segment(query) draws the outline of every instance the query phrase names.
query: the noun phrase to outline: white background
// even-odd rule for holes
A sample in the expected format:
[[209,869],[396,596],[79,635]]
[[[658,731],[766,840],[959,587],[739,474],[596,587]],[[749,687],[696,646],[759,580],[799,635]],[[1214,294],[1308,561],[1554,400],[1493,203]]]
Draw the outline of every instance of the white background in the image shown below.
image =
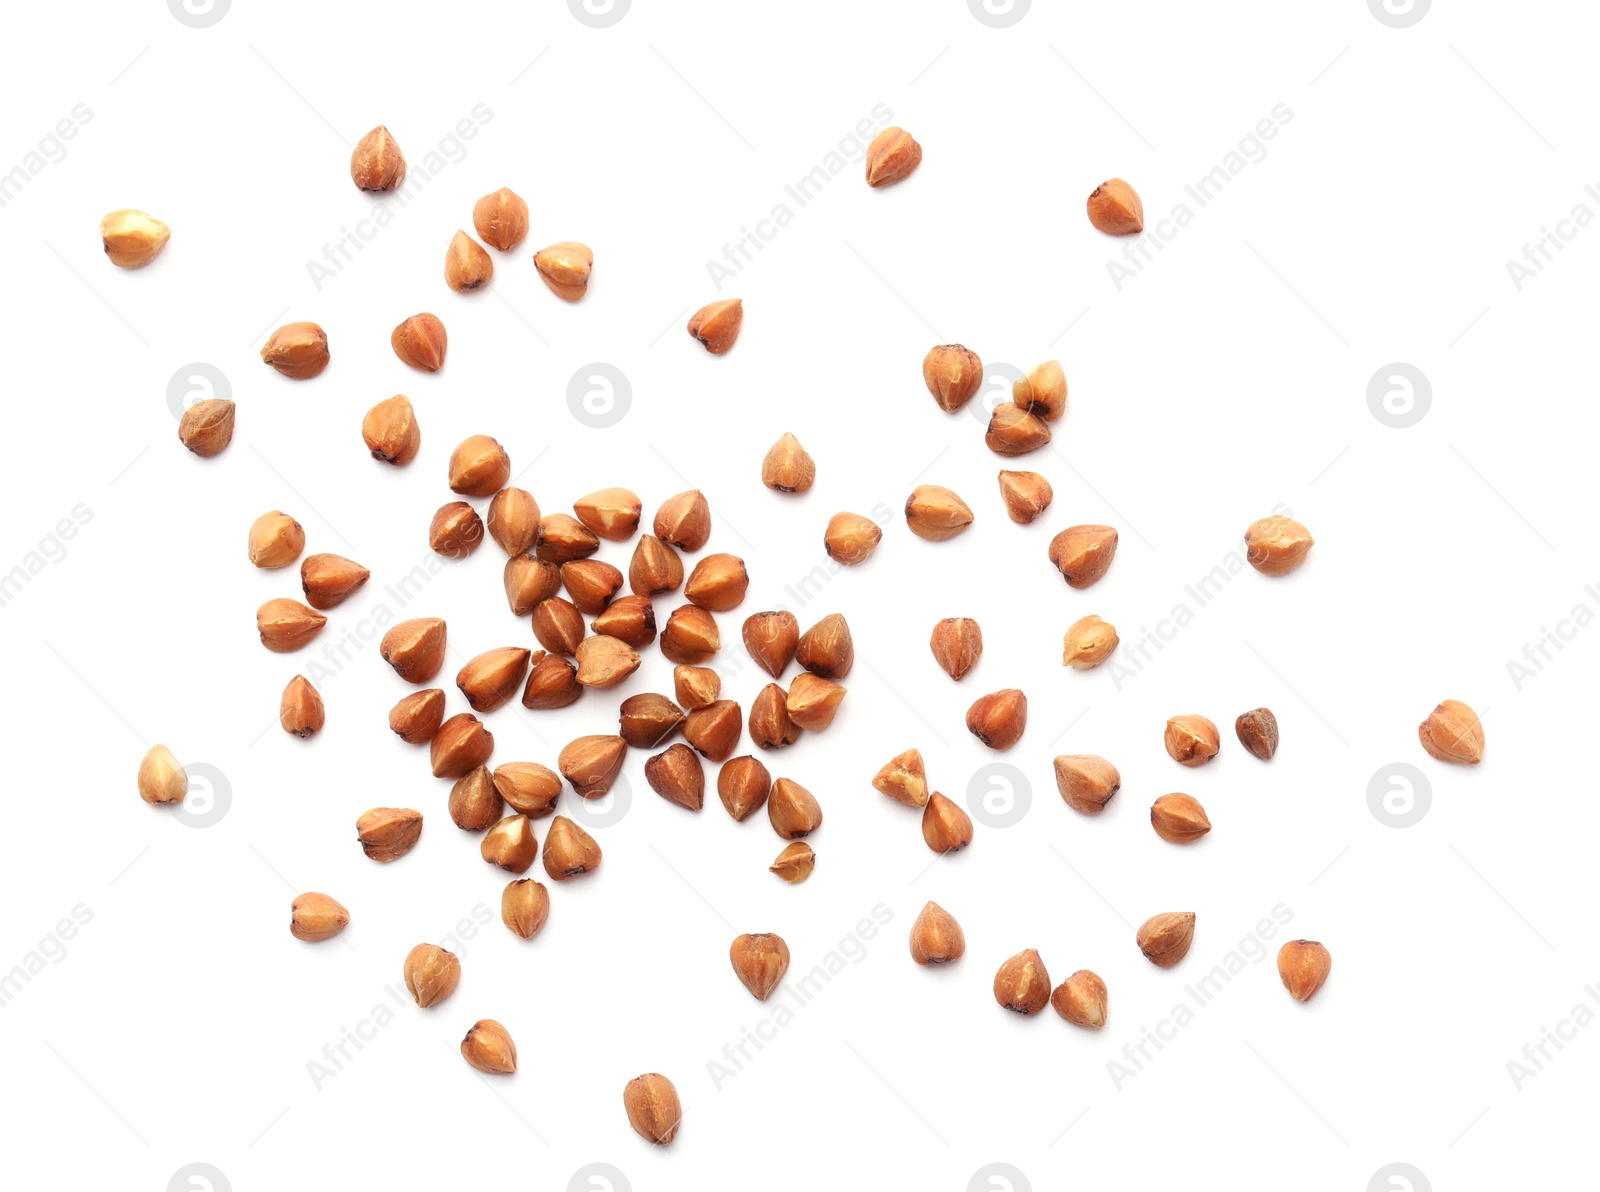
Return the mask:
[[[1034,1186],[1364,1189],[1385,1163],[1411,1163],[1438,1189],[1555,1186],[1585,1147],[1600,1031],[1584,1030],[1518,1092],[1505,1065],[1579,1003],[1594,980],[1591,862],[1594,629],[1517,690],[1505,664],[1580,601],[1599,609],[1592,495],[1594,262],[1600,231],[1585,229],[1519,293],[1505,264],[1592,195],[1591,9],[1443,3],[1408,30],[1385,26],[1362,4],[1043,4],[1008,30],[981,25],[962,1],[791,6],[641,1],[613,28],[586,28],[562,5],[236,4],[217,25],[193,30],[152,2],[20,6],[5,77],[0,169],[11,169],[78,103],[93,119],[0,210],[7,266],[7,493],[0,570],[22,565],[76,505],[93,519],[1,609],[12,729],[0,970],[10,970],[81,903],[93,918],[0,1012],[0,1066],[8,1075],[8,1183],[161,1189],[188,1163],[211,1163],[233,1189],[458,1186],[562,1188],[585,1163],[613,1164],[634,1188],[964,1187],[986,1163],[1010,1163]],[[497,922],[502,877],[445,815],[446,784],[384,722],[403,687],[367,643],[325,682],[327,729],[303,743],[273,724],[283,683],[388,602],[383,587],[422,562],[450,448],[470,432],[496,435],[545,512],[613,483],[656,503],[694,485],[715,505],[713,545],[747,559],[751,593],[722,623],[727,694],[747,705],[761,684],[737,640],[744,615],[773,606],[847,614],[860,657],[834,727],[764,761],[814,790],[825,810],[814,878],[791,888],[765,872],[781,845],[761,815],[734,825],[712,796],[696,816],[654,797],[630,753],[631,811],[599,836],[601,871],[558,886],[546,931],[523,943]],[[1072,391],[1052,447],[1026,460],[1055,483],[1056,504],[1030,528],[1005,519],[978,418],[939,413],[918,373],[928,347],[955,340],[1018,368],[1059,357]],[[252,612],[299,580],[247,564],[246,527],[274,507],[374,574],[302,656],[262,650]],[[725,959],[737,931],[778,931],[805,972],[881,904],[891,923],[720,1092],[706,1065],[764,1017]],[[1285,995],[1268,949],[1120,1092],[1106,1068],[1279,903],[1334,955],[1332,978],[1308,1006]],[[935,786],[961,801],[977,768],[1004,759],[1032,785],[1027,815],[933,866],[915,815],[868,786],[883,761],[915,744]],[[355,259],[318,290],[306,265],[378,205],[348,180],[350,145],[381,121],[413,164],[481,103],[493,119]],[[822,563],[821,530],[834,511],[898,510],[915,481],[953,487],[977,512],[964,536],[926,544],[891,515],[878,553],[802,605],[784,590]],[[531,637],[505,610],[496,546],[444,568],[406,613],[447,617],[453,660]],[[1098,1033],[1000,1011],[989,990],[998,963],[1031,945],[1057,980],[1088,966],[1110,986],[1110,1024]],[[532,228],[483,293],[454,295],[441,282],[443,250],[479,195],[506,184],[528,199]],[[858,158],[804,210],[783,194],[881,102],[925,147],[910,182],[870,191]],[[671,687],[656,650],[629,684],[556,713],[494,712],[495,759],[545,762],[573,735],[608,730],[622,696]],[[1125,247],[1087,225],[1084,196],[1112,174],[1138,187],[1151,223],[1187,201],[1195,217],[1120,291],[1106,269]],[[1281,581],[1245,571],[1203,610],[1184,593],[1280,502],[1317,536],[1307,565]],[[137,761],[154,741],[227,774],[229,813],[202,831],[136,797]],[[1184,601],[1196,616],[1135,678],[1059,666],[1064,627],[1096,612],[1134,641]],[[212,462],[181,449],[165,391],[191,361],[221,368],[239,405],[233,445]],[[446,936],[483,904],[457,993],[426,1013],[388,999],[410,946]],[[1447,696],[1483,713],[1489,749],[1479,769],[1443,766],[1421,753],[1415,725]],[[1102,583],[1072,592],[1044,558],[1052,533],[1083,521],[1118,526],[1122,546]],[[626,1125],[621,1087],[644,1070],[674,1079],[687,1117],[671,1148],[649,1148]],[[402,471],[369,460],[358,437],[362,412],[397,391],[417,404],[423,452]],[[169,222],[173,240],[152,267],[122,272],[102,258],[97,220],[132,205]],[[1121,768],[1123,789],[1100,819],[1077,816],[1054,793],[1052,756],[1099,752]],[[314,382],[284,380],[257,359],[266,331],[296,318],[326,327],[334,359]],[[352,822],[371,805],[416,806],[428,817],[419,848],[386,868],[361,856]],[[613,429],[582,426],[566,406],[568,378],[598,360],[630,378],[633,406]],[[1030,696],[1027,736],[1001,759],[963,731],[970,700],[1009,685]],[[1388,428],[1367,408],[1368,379],[1395,360],[1427,374],[1433,406],[1411,429]],[[1427,817],[1399,831],[1368,810],[1368,779],[1397,760],[1419,766],[1433,789]],[[945,972],[912,965],[905,936],[930,897],[962,921],[968,954]],[[567,306],[539,283],[531,251],[570,238],[595,250],[590,294]],[[1204,210],[1184,194],[1280,103],[1293,118]],[[1139,957],[1132,925],[1173,908],[1199,914],[1192,954],[1167,972]],[[522,1055],[515,1078],[480,1080],[455,1049],[477,1017],[504,1021]],[[286,932],[291,896],[327,890],[354,913],[344,944],[302,945]],[[388,331],[418,309],[444,318],[450,358],[433,377],[398,364]],[[981,620],[984,660],[957,686],[929,658],[929,629],[952,614]],[[801,499],[760,487],[760,455],[786,429],[813,451],[818,483]],[[1201,798],[1216,829],[1187,850],[1155,838],[1145,808],[1171,789]],[[1222,726],[1222,755],[1190,772],[1162,752],[1163,720],[1188,711]],[[711,358],[682,331],[692,308],[738,294],[747,313],[736,349]],[[720,292],[706,264],[781,201],[795,218]],[[319,1090],[306,1066],[382,1003],[398,1014]],[[1236,745],[1232,718],[1263,703],[1279,714],[1282,751],[1263,765]]]

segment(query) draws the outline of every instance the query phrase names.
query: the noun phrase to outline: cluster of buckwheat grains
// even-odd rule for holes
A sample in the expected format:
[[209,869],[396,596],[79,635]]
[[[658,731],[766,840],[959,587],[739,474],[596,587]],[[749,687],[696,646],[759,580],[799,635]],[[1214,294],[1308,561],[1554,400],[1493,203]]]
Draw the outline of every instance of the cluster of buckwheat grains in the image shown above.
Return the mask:
[[[579,496],[568,512],[545,512],[530,492],[508,485],[512,462],[496,438],[478,433],[459,443],[449,457],[447,486],[457,497],[489,500],[484,516],[466,499],[442,503],[428,529],[431,549],[456,560],[479,550],[486,533],[505,554],[504,593],[513,616],[529,618],[538,649],[507,645],[471,657],[453,679],[470,710],[449,715],[446,689],[430,686],[446,662],[447,625],[424,616],[391,626],[379,652],[410,691],[388,711],[389,726],[407,745],[428,746],[431,774],[451,781],[446,810],[459,829],[480,834],[483,860],[512,874],[501,899],[504,926],[523,940],[538,935],[552,910],[548,887],[525,875],[542,854],[534,823],[545,819],[544,874],[557,884],[596,873],[603,859],[596,840],[557,808],[565,782],[579,799],[603,798],[618,777],[629,749],[652,750],[643,771],[654,792],[695,813],[704,805],[707,760],[717,767],[715,792],[732,819],[743,821],[763,808],[782,846],[769,870],[787,883],[805,882],[818,860],[806,838],[822,825],[822,804],[800,781],[773,774],[756,754],[734,756],[744,731],[764,754],[828,728],[846,695],[855,649],[845,617],[831,614],[804,629],[789,611],[753,612],[740,627],[746,652],[772,678],[745,709],[721,695],[719,674],[705,665],[723,646],[717,617],[741,606],[749,581],[742,558],[726,553],[701,553],[712,537],[711,505],[698,489],[668,497],[645,527],[640,496],[616,486]],[[301,596],[271,598],[256,611],[260,642],[272,652],[293,653],[317,638],[329,611],[363,587],[369,569],[334,553],[303,554],[307,535],[292,515],[274,509],[248,527],[247,558],[258,569],[300,568]],[[556,709],[625,683],[653,644],[674,665],[672,694],[638,693],[621,700],[616,731],[578,737],[559,751],[555,770],[528,760],[489,765],[496,739],[481,719],[519,696],[527,709]],[[1097,1029],[1107,1022],[1107,984],[1082,968],[1053,988],[1041,955],[1030,947],[1003,962],[992,987],[1001,1007],[1031,1016],[1050,1004],[1070,1024]],[[1035,367],[992,412],[984,442],[999,456],[1022,456],[1045,446],[1068,407],[1064,368],[1053,359]],[[471,214],[478,240],[457,230],[447,247],[443,277],[453,292],[482,287],[495,273],[488,247],[508,254],[530,231],[527,202],[505,187],[479,199]],[[974,822],[956,802],[930,787],[921,752],[911,747],[887,761],[870,781],[875,790],[921,813],[922,837],[937,855],[971,845]],[[1052,537],[1047,557],[1072,589],[1090,589],[1112,566],[1119,534],[1109,525],[1075,525]],[[412,402],[400,394],[372,406],[359,429],[372,458],[398,468],[412,463],[422,439]],[[983,361],[963,344],[945,344],[926,353],[922,379],[941,411],[960,411],[983,385]],[[627,1083],[622,1098],[630,1125],[652,1144],[673,1141],[683,1110],[671,1080],[650,1072]],[[1438,760],[1477,765],[1483,752],[1483,730],[1471,707],[1446,699],[1419,726],[1421,746]],[[1303,563],[1314,542],[1306,527],[1285,516],[1257,520],[1244,532],[1249,564],[1265,576],[1283,576]],[[276,372],[298,381],[318,377],[330,359],[328,335],[314,322],[291,322],[269,335],[260,355]],[[100,223],[105,250],[113,265],[135,269],[152,261],[171,239],[168,226],[138,210],[117,210]],[[1055,782],[1068,808],[1096,816],[1121,787],[1117,767],[1097,755],[1055,757]],[[425,816],[412,808],[373,807],[356,820],[357,843],[374,863],[393,862],[418,845]],[[909,531],[936,543],[964,533],[975,520],[971,507],[952,490],[923,484],[904,503]],[[762,1001],[781,985],[791,954],[779,934],[741,934],[729,948],[733,972]],[[1006,751],[1025,734],[1028,698],[1009,688],[973,700],[965,725],[984,746]],[[434,1007],[455,992],[462,965],[447,949],[424,942],[403,957],[403,980],[420,1008]],[[362,191],[385,192],[402,184],[407,163],[393,136],[381,125],[363,137],[351,157],[351,178]],[[584,243],[562,240],[532,255],[539,276],[561,300],[584,298],[595,257]],[[909,951],[918,965],[956,963],[966,950],[961,924],[931,900],[912,925]],[[390,335],[394,354],[409,367],[433,373],[445,366],[448,334],[436,314],[405,317]],[[1178,965],[1192,945],[1197,917],[1188,911],[1155,914],[1136,931],[1136,946],[1157,967]],[[906,131],[887,127],[869,145],[865,179],[873,189],[905,180],[922,161],[922,148]],[[231,442],[235,403],[211,399],[192,406],[180,421],[179,440],[198,456],[217,456]],[[959,683],[984,650],[977,620],[953,616],[934,625],[929,646],[938,666]],[[761,481],[777,494],[811,489],[818,465],[793,434],[784,433],[761,460]],[[1087,198],[1089,222],[1106,235],[1141,232],[1143,204],[1129,183],[1112,178]],[[1318,941],[1286,942],[1277,957],[1282,983],[1297,1001],[1309,1000],[1327,979],[1332,957]],[[844,510],[827,521],[822,546],[838,564],[859,565],[877,549],[883,532],[873,519]],[[1220,732],[1209,718],[1187,713],[1167,720],[1164,749],[1180,766],[1202,767],[1220,751]],[[487,1074],[516,1072],[516,1045],[501,1022],[483,1018],[468,1028],[459,1048],[466,1062]],[[1151,828],[1165,841],[1187,846],[1212,829],[1203,806],[1187,793],[1168,793],[1150,807]],[[300,941],[326,941],[345,929],[351,914],[331,895],[309,891],[292,900],[290,930]],[[1113,624],[1089,614],[1065,630],[1063,665],[1088,670],[1111,658],[1119,640]],[[138,793],[151,805],[182,802],[190,781],[175,755],[156,744],[139,764]],[[1026,525],[1045,513],[1054,497],[1048,479],[1033,471],[1000,471],[1000,499],[1011,521]],[[703,306],[686,329],[712,355],[729,352],[742,330],[743,303],[735,298]],[[305,738],[325,728],[324,699],[306,678],[295,674],[280,696],[284,731]],[[1270,762],[1279,746],[1278,721],[1267,707],[1238,715],[1235,735],[1252,756]],[[634,543],[626,571],[597,557],[603,543]],[[685,600],[658,629],[653,600],[681,590]]]

